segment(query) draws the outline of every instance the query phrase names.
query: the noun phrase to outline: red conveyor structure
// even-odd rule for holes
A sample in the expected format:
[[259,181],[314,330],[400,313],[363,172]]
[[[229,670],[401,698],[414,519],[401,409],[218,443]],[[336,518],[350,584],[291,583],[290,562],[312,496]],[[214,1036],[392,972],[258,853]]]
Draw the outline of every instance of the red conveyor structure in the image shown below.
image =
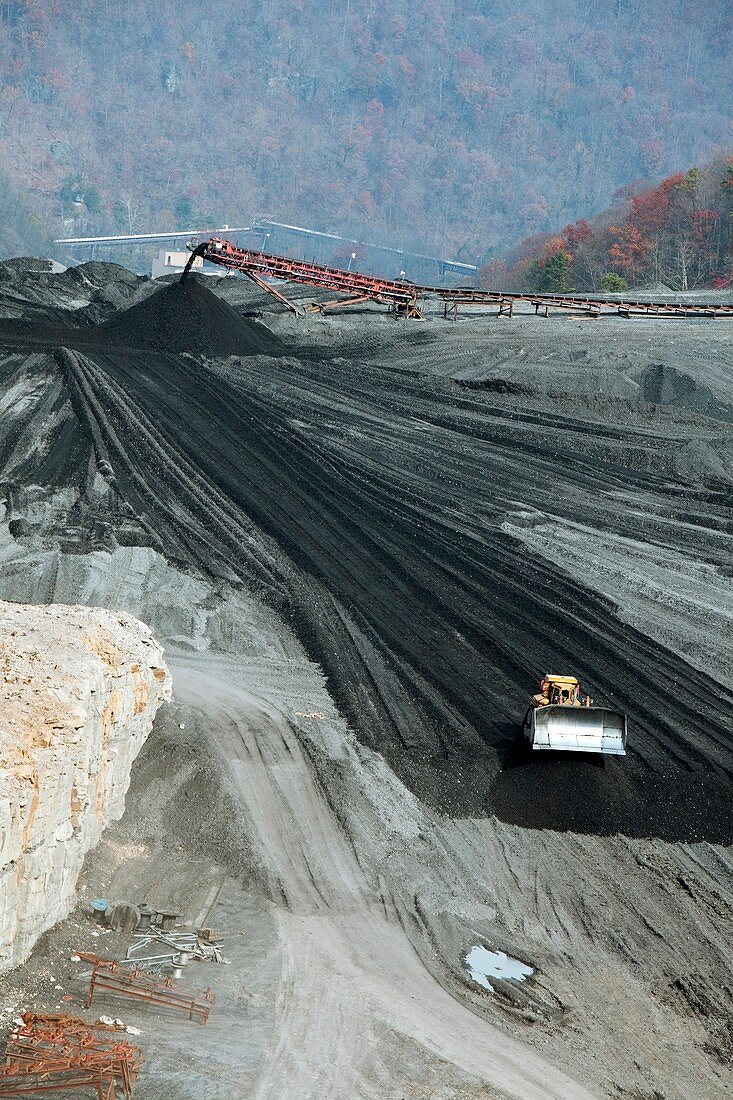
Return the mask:
[[186,278],[196,255],[209,262],[241,273],[297,314],[302,311],[267,281],[279,280],[332,290],[343,297],[308,307],[321,311],[368,302],[387,304],[395,313],[411,318],[423,318],[423,302],[433,299],[443,303],[444,316],[457,317],[460,307],[496,308],[499,315],[511,317],[516,303],[524,302],[534,307],[535,314],[548,317],[550,310],[569,311],[575,315],[594,317],[606,316],[670,318],[693,317],[733,317],[733,304],[658,302],[596,298],[570,294],[559,295],[511,293],[466,287],[453,288],[412,284],[404,280],[395,280],[240,248],[221,238],[213,238],[194,247],[182,279]]

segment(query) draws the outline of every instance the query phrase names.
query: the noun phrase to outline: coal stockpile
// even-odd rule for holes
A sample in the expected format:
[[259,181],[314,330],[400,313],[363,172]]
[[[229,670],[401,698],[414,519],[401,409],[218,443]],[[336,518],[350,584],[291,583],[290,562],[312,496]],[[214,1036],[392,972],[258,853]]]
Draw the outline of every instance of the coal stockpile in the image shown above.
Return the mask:
[[[287,909],[294,959],[322,921],[321,948],[293,972],[307,1040],[313,1005],[331,993],[334,935],[367,950],[357,968],[391,1005],[400,989],[414,987],[399,959],[433,966],[452,1006],[465,994],[476,1011],[510,1015],[511,1026],[553,1037],[553,1057],[606,1051],[593,1065],[598,1095],[721,1095],[731,993],[719,979],[728,958],[730,839],[730,669],[733,665],[733,425],[733,339],[720,326],[570,322],[521,317],[412,324],[377,315],[272,319],[288,340],[288,356],[206,357],[50,326],[43,310],[64,311],[63,286],[52,301],[26,281],[19,309],[31,308],[37,342],[0,349],[0,549],[3,599],[108,606],[141,617],[164,641],[176,681],[176,702],[141,754],[124,843],[141,840],[140,805],[150,805],[151,873],[196,819],[191,875],[233,846],[249,907],[261,889],[268,901],[251,928],[269,958],[273,909]],[[629,714],[629,755],[623,759],[529,752],[519,730],[529,697],[546,671],[575,673],[596,701]],[[485,942],[534,968],[542,980],[521,985],[521,1000],[457,985],[467,944]],[[211,285],[253,316],[276,308],[241,281]],[[140,861],[121,861],[115,837],[100,866],[140,882]],[[332,1034],[338,1047],[354,970],[347,968]],[[291,1011],[274,1031],[267,997],[262,1034],[291,1036]],[[185,301],[170,294],[171,323],[186,330]],[[108,291],[102,270],[88,291],[95,311]],[[666,1077],[647,1076],[662,1042]],[[241,929],[241,914],[229,896],[231,927]],[[430,1019],[439,1002],[420,994]],[[179,848],[170,882],[180,883]],[[208,765],[197,772],[191,745]]]
[[[363,741],[384,754],[401,778],[423,801],[452,816],[493,814],[526,827],[689,840],[730,840],[730,691],[647,634],[628,625],[610,601],[503,531],[503,519],[518,501],[619,537],[636,536],[684,545],[694,516],[695,535],[713,559],[727,561],[723,534],[733,526],[729,495],[718,486],[674,483],[656,430],[618,424],[593,424],[560,410],[526,409],[442,380],[387,366],[277,362],[265,371],[242,364],[220,373],[175,356],[110,353],[78,357],[77,415],[105,441],[118,487],[172,555],[221,576],[241,576],[286,617],[312,657],[323,667],[336,700]],[[542,673],[552,669],[575,672],[597,700],[622,708],[630,715],[630,754],[625,760],[538,759],[524,749],[517,733],[529,697]],[[647,500],[649,518],[640,526],[638,501]]]
[[98,292],[97,299],[91,305],[79,310],[40,307],[36,304],[24,302],[24,315],[0,321],[0,346],[52,349],[61,346],[78,349],[151,349],[164,353],[185,353],[206,358],[231,356],[246,357],[257,355],[280,356],[284,351],[283,345],[265,326],[240,316],[234,309],[195,279],[189,278],[185,283],[175,282],[155,291],[139,302],[100,324],[90,323],[100,308],[99,299],[112,297]]
[[[705,651],[705,632],[690,641],[628,612],[603,589],[616,543],[641,578],[653,574],[658,606],[688,627],[697,606],[676,592],[683,569],[718,571],[722,582],[730,570],[732,427],[675,403],[664,416],[649,405],[649,362],[638,374],[641,385],[606,372],[591,396],[592,362],[572,366],[588,349],[575,350],[562,368],[526,365],[510,378],[486,376],[475,356],[477,330],[431,330],[429,340],[404,327],[349,329],[349,321],[333,322],[319,355],[253,361],[251,355],[280,345],[267,330],[246,321],[201,283],[167,286],[93,331],[28,327],[38,345],[62,343],[50,356],[10,357],[19,388],[32,394],[1,454],[6,482],[59,486],[66,479],[93,500],[89,539],[125,524],[124,540],[139,536],[169,558],[226,583],[243,582],[282,615],[326,673],[332,694],[363,743],[382,753],[409,788],[429,805],[452,816],[490,815],[527,827],[690,840],[730,840],[731,694],[726,680],[709,662],[687,659]],[[546,671],[575,673],[597,701],[629,714],[629,755],[625,760],[531,755],[518,732],[530,696]],[[731,403],[724,381],[707,369],[708,416]],[[533,525],[561,530],[566,539],[558,561],[544,552]],[[595,579],[569,555],[576,543],[596,566]],[[674,563],[665,587],[655,572],[665,557]],[[549,344],[543,336],[536,363],[547,361]],[[516,353],[523,356],[531,334],[523,331]],[[634,343],[624,334],[622,364]],[[14,531],[31,530],[20,512]]]
[[174,282],[94,330],[97,336],[123,346],[149,348],[170,352],[182,352],[210,357],[221,356],[277,355],[282,351],[280,343],[265,326],[243,318],[225,302],[192,277],[182,282]]

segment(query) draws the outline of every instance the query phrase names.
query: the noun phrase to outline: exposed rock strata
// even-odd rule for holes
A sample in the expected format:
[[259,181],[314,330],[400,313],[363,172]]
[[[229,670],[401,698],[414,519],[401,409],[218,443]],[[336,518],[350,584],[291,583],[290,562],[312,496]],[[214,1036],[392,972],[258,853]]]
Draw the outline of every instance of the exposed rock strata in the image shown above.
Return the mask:
[[0,972],[24,961],[39,936],[70,911],[84,855],[96,844],[106,824],[122,816],[132,763],[149,733],[158,706],[171,695],[170,678],[163,660],[163,651],[142,622],[107,610],[55,605],[47,607],[0,603]]

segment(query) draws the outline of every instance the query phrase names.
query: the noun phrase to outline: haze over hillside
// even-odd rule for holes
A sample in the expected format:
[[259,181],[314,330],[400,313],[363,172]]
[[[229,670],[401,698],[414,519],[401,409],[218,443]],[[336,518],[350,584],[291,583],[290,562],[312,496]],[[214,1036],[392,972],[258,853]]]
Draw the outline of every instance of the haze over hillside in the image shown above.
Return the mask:
[[[9,0],[0,7],[1,149],[12,182],[48,234],[159,229],[263,215],[481,259],[492,249],[601,210],[619,187],[639,178],[651,181],[729,149],[733,141],[733,92],[728,70],[733,49],[733,10],[727,0],[702,5],[681,0],[539,0],[516,6],[485,0],[305,1],[207,0],[206,5],[144,0],[101,4],[96,0]],[[6,256],[35,233],[18,207],[0,242]]]

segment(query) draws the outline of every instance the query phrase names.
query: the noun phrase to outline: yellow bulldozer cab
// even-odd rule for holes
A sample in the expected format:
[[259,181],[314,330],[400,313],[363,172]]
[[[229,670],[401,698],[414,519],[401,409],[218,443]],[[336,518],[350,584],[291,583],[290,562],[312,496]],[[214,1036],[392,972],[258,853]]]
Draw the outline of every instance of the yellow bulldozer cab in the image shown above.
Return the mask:
[[564,676],[553,674],[546,674],[541,684],[541,698],[538,705],[566,705],[577,706],[581,705],[580,690],[578,679],[572,676]]

